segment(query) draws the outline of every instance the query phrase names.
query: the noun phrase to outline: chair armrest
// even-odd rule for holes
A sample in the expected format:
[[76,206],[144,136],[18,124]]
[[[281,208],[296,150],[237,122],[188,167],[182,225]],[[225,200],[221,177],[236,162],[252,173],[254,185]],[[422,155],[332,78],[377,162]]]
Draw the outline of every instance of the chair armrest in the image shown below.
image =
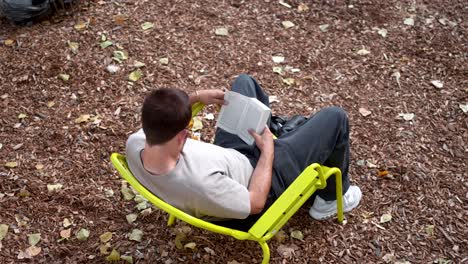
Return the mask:
[[326,184],[326,179],[323,174],[324,171],[319,164],[315,163],[306,168],[272,205],[270,207],[251,228],[248,232],[257,238],[261,238],[266,241],[276,234],[282,227],[310,197],[315,191]]

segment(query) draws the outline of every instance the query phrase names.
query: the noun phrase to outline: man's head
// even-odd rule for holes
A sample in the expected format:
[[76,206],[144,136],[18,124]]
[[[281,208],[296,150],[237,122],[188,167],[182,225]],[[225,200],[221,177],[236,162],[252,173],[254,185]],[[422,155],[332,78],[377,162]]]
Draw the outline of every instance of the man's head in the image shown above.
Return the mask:
[[164,144],[176,136],[180,132],[186,128],[190,121],[191,117],[191,109],[189,101],[189,96],[184,91],[177,89],[172,89],[164,88],[153,91],[147,95],[144,101],[142,109],[142,124],[144,132],[146,136],[146,141],[150,146]]

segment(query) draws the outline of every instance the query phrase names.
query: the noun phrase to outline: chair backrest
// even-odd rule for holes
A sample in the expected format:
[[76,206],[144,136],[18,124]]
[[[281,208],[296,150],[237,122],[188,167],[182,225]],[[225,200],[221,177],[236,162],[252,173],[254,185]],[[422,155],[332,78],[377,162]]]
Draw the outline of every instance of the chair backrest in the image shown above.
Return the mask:
[[322,178],[323,174],[319,164],[315,163],[306,168],[296,179],[270,207],[251,228],[248,232],[258,239],[267,240],[276,234],[282,227],[297,211],[310,197],[318,188],[323,188],[326,183],[326,179]]
[[149,201],[159,208],[181,220],[190,224],[197,227],[212,231],[218,233],[232,236],[238,239],[248,239],[251,237],[248,233],[241,231],[219,226],[192,216],[163,201],[144,187],[134,176],[131,172],[126,161],[126,157],[122,155],[114,152],[111,156],[111,161],[114,166],[117,170],[123,179],[127,181],[134,189]]

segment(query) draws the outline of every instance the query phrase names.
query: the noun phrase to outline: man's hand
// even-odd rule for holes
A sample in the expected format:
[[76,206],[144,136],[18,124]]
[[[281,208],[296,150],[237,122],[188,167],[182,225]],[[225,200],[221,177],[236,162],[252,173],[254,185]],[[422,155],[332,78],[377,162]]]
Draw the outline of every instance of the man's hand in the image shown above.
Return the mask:
[[273,135],[267,126],[266,126],[264,130],[262,135],[256,134],[253,130],[249,130],[249,132],[254,138],[255,142],[257,146],[260,150],[263,153],[271,155],[274,153],[274,146]]
[[221,105],[225,104],[224,97],[225,92],[221,90],[217,89],[212,89],[210,90],[201,90],[197,92],[198,96],[195,95],[196,98],[194,98],[193,103],[197,102],[198,101],[206,105],[214,104],[218,104]]

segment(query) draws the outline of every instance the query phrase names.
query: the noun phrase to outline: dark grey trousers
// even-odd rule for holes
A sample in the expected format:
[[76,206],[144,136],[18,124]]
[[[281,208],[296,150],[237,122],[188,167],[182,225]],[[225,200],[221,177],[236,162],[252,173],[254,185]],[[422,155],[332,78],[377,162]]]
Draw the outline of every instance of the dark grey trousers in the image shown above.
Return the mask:
[[[313,163],[319,163],[327,166],[340,168],[342,174],[343,194],[350,186],[348,174],[349,160],[349,127],[347,115],[340,107],[328,107],[313,115],[300,127],[282,136],[275,140],[275,149],[271,190],[264,211],[268,208],[300,174],[308,166]],[[238,137],[219,128],[216,132],[214,144],[227,148],[236,149],[247,157],[255,168],[261,152],[255,145],[249,146]],[[247,96],[256,98],[269,107],[268,97],[253,77],[242,73],[234,82],[231,90]],[[335,179],[332,175],[327,181],[327,188],[315,192],[322,198],[329,201],[336,199]]]

